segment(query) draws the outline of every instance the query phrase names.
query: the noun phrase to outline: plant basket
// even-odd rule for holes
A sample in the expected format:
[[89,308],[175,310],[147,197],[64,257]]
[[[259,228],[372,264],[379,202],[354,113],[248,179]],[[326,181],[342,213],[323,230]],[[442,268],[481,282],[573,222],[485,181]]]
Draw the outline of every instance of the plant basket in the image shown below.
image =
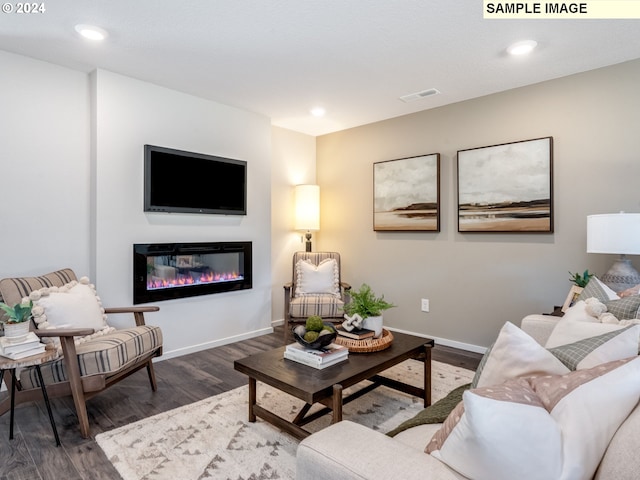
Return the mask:
[[390,347],[393,340],[393,336],[391,332],[383,328],[383,332],[381,338],[369,338],[362,340],[357,340],[339,336],[333,342],[347,347],[350,353],[368,353],[380,351]]

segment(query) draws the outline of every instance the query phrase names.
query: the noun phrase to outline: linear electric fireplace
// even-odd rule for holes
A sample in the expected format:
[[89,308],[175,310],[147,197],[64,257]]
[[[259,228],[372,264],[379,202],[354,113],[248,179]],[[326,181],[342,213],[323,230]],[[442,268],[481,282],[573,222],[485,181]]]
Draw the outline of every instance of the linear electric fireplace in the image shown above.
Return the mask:
[[134,244],[133,304],[138,304],[187,297],[211,294],[252,288],[252,242],[218,242],[211,243]]

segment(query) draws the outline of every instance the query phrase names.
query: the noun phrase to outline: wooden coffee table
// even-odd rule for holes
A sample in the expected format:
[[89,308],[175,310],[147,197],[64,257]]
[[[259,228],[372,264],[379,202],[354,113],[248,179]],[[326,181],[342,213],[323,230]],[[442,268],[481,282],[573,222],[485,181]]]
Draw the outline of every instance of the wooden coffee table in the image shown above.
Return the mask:
[[[382,351],[371,353],[350,353],[348,360],[324,369],[317,369],[283,358],[284,347],[250,356],[234,362],[234,368],[249,377],[249,422],[255,422],[257,416],[299,439],[307,437],[311,433],[301,427],[327,413],[332,412],[332,424],[342,420],[342,409],[343,405],[382,385],[422,398],[426,407],[431,404],[431,349],[434,344],[434,340],[393,332],[394,340],[390,347]],[[307,403],[292,421],[285,419],[266,409],[256,403],[256,381],[262,382],[300,399]],[[410,358],[424,360],[424,389],[378,375],[383,371]],[[372,383],[348,396],[343,398],[342,390],[363,381],[369,379]],[[324,404],[325,408],[307,416],[307,414],[314,403]]]

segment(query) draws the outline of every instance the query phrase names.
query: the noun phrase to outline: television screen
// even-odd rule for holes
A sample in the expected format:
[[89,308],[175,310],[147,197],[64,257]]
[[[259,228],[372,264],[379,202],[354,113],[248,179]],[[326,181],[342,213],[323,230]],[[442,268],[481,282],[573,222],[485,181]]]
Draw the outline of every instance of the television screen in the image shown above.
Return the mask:
[[200,213],[205,214],[246,215],[246,186],[247,162],[244,161],[150,145],[144,145],[144,212]]

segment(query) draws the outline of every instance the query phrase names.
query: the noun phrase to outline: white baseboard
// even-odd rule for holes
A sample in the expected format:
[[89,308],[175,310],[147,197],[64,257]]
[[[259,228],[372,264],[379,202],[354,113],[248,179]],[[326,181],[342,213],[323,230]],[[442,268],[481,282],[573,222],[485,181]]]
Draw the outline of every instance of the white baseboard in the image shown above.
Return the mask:
[[273,327],[267,327],[267,328],[256,330],[238,335],[190,346],[188,347],[172,350],[168,352],[164,352],[161,357],[154,359],[154,362],[174,358],[208,349],[225,345],[257,337],[268,334],[273,333]]
[[472,352],[477,353],[484,354],[488,349],[485,347],[475,345],[442,338],[429,335],[385,326],[388,330],[407,334],[416,336],[424,338],[430,338],[434,340],[436,344],[450,347]]

